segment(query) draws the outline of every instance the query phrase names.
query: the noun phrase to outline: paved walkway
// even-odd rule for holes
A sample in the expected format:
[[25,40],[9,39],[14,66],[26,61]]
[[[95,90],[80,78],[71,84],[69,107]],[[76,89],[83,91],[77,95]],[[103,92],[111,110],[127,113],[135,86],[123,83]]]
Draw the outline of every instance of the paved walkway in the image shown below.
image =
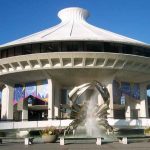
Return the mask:
[[60,146],[59,143],[55,143],[39,144],[35,144],[28,146],[26,146],[22,143],[5,143],[0,145],[0,150],[150,150],[150,144],[149,142],[131,143],[127,145],[124,145],[117,142],[115,143],[110,143],[104,144],[100,146],[95,145],[97,144],[92,143],[88,142],[90,143],[82,143],[78,144],[68,143],[68,144],[64,146]]

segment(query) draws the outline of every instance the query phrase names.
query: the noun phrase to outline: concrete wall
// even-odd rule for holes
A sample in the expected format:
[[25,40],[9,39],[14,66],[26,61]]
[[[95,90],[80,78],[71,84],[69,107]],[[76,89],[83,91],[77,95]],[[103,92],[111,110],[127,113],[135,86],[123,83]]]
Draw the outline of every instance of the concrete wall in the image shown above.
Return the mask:
[[[29,121],[15,122],[0,122],[0,130],[9,129],[28,129],[30,130],[32,128],[36,128],[34,129],[45,127],[55,126],[61,128],[63,128],[69,125],[72,121],[72,120],[67,119],[69,120],[56,120],[40,121],[33,121],[27,122]],[[146,128],[150,126],[150,119],[132,119],[126,120],[120,119],[122,120],[118,119],[113,119],[109,118],[108,121],[108,123],[112,126],[119,128],[130,128],[132,127],[138,129],[136,128],[142,129]]]

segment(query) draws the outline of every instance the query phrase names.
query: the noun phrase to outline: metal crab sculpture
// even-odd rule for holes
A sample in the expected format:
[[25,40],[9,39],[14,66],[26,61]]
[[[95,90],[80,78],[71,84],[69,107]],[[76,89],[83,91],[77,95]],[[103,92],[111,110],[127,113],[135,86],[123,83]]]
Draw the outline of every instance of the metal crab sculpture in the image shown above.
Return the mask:
[[77,104],[76,102],[79,98],[85,91],[91,87],[95,87],[101,95],[104,101],[104,103],[100,105],[96,105],[96,106],[94,109],[94,114],[97,119],[98,123],[98,125],[102,126],[106,129],[107,133],[112,133],[113,131],[113,130],[112,126],[110,126],[107,120],[107,110],[109,109],[110,97],[109,93],[106,87],[101,84],[101,83],[97,81],[92,81],[94,82],[83,84],[81,85],[72,89],[68,95],[69,98],[71,102],[72,103],[70,107],[67,108],[71,110],[70,117],[71,118],[73,118],[73,120],[69,125],[66,129],[65,127],[64,136],[67,132],[68,133],[72,131],[76,131],[75,130],[78,126],[80,124],[85,121],[87,114],[87,107],[86,103],[87,103],[85,100],[85,104],[81,105]]

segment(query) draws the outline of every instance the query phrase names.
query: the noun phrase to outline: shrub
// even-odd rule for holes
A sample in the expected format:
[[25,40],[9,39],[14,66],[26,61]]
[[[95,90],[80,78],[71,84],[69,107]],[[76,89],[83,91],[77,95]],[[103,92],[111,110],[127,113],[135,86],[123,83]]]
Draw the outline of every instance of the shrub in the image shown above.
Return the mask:
[[40,130],[40,134],[43,135],[55,135],[59,133],[57,133],[58,129],[57,131],[56,127],[52,126],[50,127],[48,127],[44,129]]

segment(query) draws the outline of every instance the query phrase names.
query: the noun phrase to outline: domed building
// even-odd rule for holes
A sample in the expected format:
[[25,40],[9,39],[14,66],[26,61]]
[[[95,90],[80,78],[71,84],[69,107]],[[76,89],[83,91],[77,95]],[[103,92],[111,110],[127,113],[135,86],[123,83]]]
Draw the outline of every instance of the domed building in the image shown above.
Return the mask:
[[[48,121],[57,126],[60,122],[59,120],[63,119],[62,126],[68,125],[68,114],[67,110],[61,110],[61,105],[69,105],[69,101],[67,97],[68,93],[73,87],[96,80],[100,82],[106,86],[110,94],[110,112],[108,116],[108,119],[111,125],[129,126],[129,124],[136,126],[137,120],[141,121],[143,126],[150,124],[149,118],[150,108],[147,99],[147,88],[150,82],[150,45],[137,40],[126,37],[94,26],[90,24],[86,21],[89,16],[89,12],[85,9],[73,7],[64,9],[59,12],[58,15],[62,22],[55,26],[0,46],[0,71],[1,93],[1,120],[7,120],[7,125],[2,128],[34,127],[43,127],[48,125]],[[100,94],[97,94],[97,100],[99,104],[103,102]],[[8,127],[9,120],[14,120],[14,126],[12,127],[10,122]],[[37,126],[35,121],[39,121]],[[129,121],[133,119],[132,123]],[[16,123],[15,121],[21,121]]]

